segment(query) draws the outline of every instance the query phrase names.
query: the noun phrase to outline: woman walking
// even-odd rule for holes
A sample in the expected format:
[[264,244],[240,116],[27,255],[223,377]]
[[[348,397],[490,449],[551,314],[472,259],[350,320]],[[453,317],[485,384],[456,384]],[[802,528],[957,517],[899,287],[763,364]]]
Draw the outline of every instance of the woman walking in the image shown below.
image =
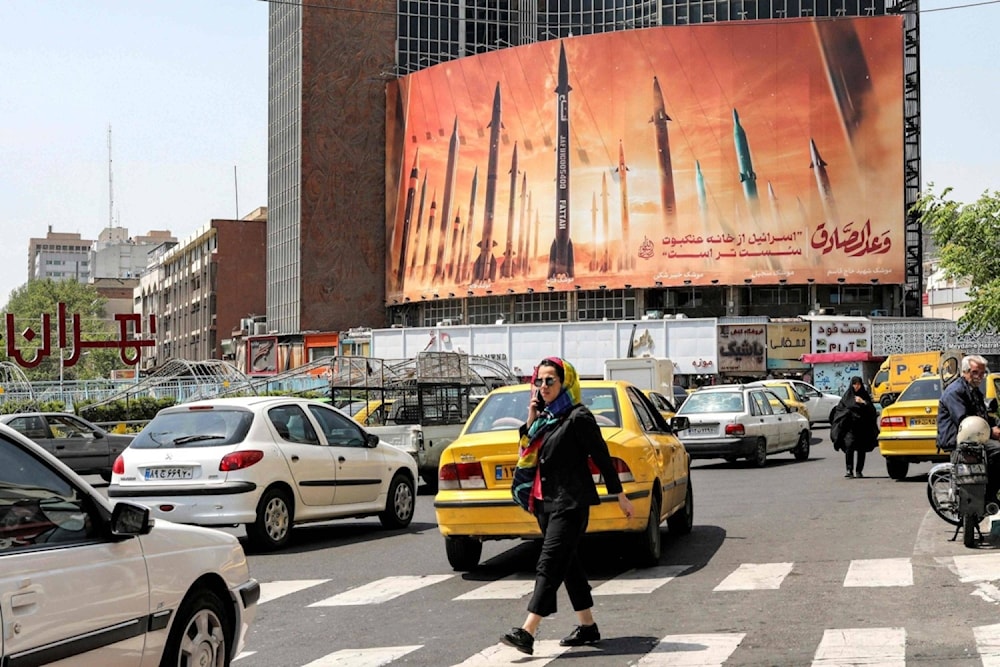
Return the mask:
[[600,634],[592,613],[593,602],[590,585],[578,554],[578,547],[588,525],[590,506],[601,503],[587,461],[592,460],[603,476],[608,493],[617,495],[618,505],[627,518],[633,515],[633,505],[624,492],[603,437],[592,413],[580,403],[581,395],[577,373],[571,364],[557,357],[550,357],[540,361],[533,383],[536,389],[528,411],[528,419],[520,433],[533,445],[539,445],[536,472],[528,504],[540,527],[543,537],[542,549],[537,563],[534,590],[528,605],[528,614],[522,626],[505,633],[501,638],[504,643],[526,654],[532,654],[534,641],[541,619],[556,611],[556,594],[560,585],[564,584],[578,620],[578,626],[559,643],[564,647],[598,643]]
[[877,421],[877,414],[871,398],[860,377],[856,376],[851,378],[851,384],[831,414],[831,438],[835,449],[844,451],[846,466],[845,478],[862,477],[866,454],[875,448],[879,431]]

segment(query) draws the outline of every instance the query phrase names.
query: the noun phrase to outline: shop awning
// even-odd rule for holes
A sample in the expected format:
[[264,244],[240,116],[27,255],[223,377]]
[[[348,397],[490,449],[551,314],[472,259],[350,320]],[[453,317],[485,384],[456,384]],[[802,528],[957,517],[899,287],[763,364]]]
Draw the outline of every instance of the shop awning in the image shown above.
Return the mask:
[[882,357],[876,357],[867,351],[853,351],[849,352],[838,352],[818,353],[804,354],[801,358],[802,361],[809,364],[860,361],[878,361]]

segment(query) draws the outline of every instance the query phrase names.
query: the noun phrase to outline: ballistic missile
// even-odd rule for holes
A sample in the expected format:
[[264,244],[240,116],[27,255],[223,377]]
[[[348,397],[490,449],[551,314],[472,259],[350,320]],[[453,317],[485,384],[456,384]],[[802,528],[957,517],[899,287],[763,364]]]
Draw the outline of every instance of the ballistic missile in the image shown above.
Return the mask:
[[756,175],[753,169],[749,146],[746,134],[740,123],[738,112],[735,108],[733,112],[734,130],[734,140],[739,169],[739,174],[747,203],[754,221],[759,219],[759,202],[756,181]]
[[[451,238],[449,245],[450,250],[449,255],[457,255],[458,242],[461,226],[460,208],[459,206],[452,226]],[[449,257],[447,264],[442,274],[443,278],[451,275],[453,268],[453,258]]]
[[607,173],[602,173],[601,209],[603,228],[603,250],[601,260],[599,264],[598,270],[603,273],[610,271],[610,234],[609,193],[607,183]]
[[411,170],[403,217],[402,230],[399,252],[399,260],[397,272],[397,291],[403,288],[406,267],[407,251],[409,243],[409,237],[414,200],[419,176],[418,169],[419,148],[416,149]]
[[428,241],[425,245],[423,263],[421,269],[421,279],[426,281],[430,260],[431,246],[430,237],[434,227],[437,205],[436,190],[432,196],[430,208],[429,217],[427,225]]
[[526,227],[528,223],[525,216],[527,196],[526,187],[526,172],[522,172],[522,178],[520,194],[520,207],[518,221],[518,242],[517,257],[515,263],[515,272],[519,274],[524,274],[524,266],[527,248],[526,247],[527,240]]
[[621,212],[622,242],[621,253],[618,259],[618,270],[629,270],[634,268],[634,257],[631,252],[630,237],[630,215],[627,184],[627,176],[628,168],[625,162],[623,143],[620,139],[619,144],[619,164],[616,171],[619,177]]
[[667,122],[672,120],[666,113],[662,92],[658,79],[654,75],[653,94],[654,110],[650,122],[654,124],[660,176],[661,203],[664,220],[665,233],[670,234],[676,229],[676,207],[670,148]]
[[568,67],[563,43],[560,41],[560,49],[556,95],[556,158],[555,237],[550,248],[549,258],[548,279],[561,278],[572,278],[574,274],[574,263],[572,242],[570,238],[570,212],[569,115],[569,92],[572,90],[568,83]]
[[598,215],[597,196],[596,192],[592,194],[592,206],[591,210],[592,216],[592,232],[591,236],[592,246],[591,258],[588,267],[591,272],[596,271],[598,263],[597,252],[597,219]]
[[816,21],[815,26],[827,71],[827,76],[844,126],[850,139],[852,148],[865,148],[866,131],[862,136],[863,124],[866,114],[872,112],[874,89],[872,78],[855,24],[849,21]]
[[440,235],[433,281],[437,282],[445,279],[446,265],[449,260],[446,256],[451,254],[451,247],[447,242],[447,228],[450,216],[457,178],[457,170],[459,139],[458,126],[458,116],[454,120],[452,132],[449,143],[448,157],[445,176],[445,186],[441,211]]
[[780,228],[781,224],[781,218],[778,200],[777,198],[771,182],[767,182],[768,197],[769,203],[771,207],[774,225],[776,230]]
[[696,187],[698,198],[699,214],[702,226],[703,232],[707,234],[708,230],[708,214],[707,193],[703,173],[700,165],[700,161],[696,160]]
[[[527,223],[529,226],[529,237],[527,241],[529,246],[526,250],[522,267],[522,275],[526,277],[530,274],[531,268],[531,258],[537,255],[539,240],[539,227],[537,211],[534,227],[531,226],[531,212],[533,207],[532,202],[532,193],[528,191],[527,202]],[[533,243],[531,242],[530,229],[533,229]]]
[[473,267],[473,281],[478,283],[493,282],[496,277],[496,260],[493,254],[493,248],[497,245],[493,238],[493,228],[497,179],[497,165],[499,157],[499,145],[501,125],[501,102],[500,83],[496,83],[491,120],[488,126],[490,130],[489,151],[487,173],[486,197],[484,215],[484,225],[482,237],[478,245],[480,253]]
[[502,278],[512,278],[514,275],[514,250],[513,246],[514,238],[514,227],[515,221],[514,214],[516,197],[518,153],[517,152],[517,142],[515,141],[512,153],[509,190],[509,201],[507,225],[507,231],[504,255],[500,273]]
[[468,230],[466,235],[468,239],[467,245],[463,244],[462,256],[460,261],[458,282],[462,283],[467,282],[471,274],[471,268],[469,265],[472,255],[473,250],[475,204],[478,184],[478,167],[476,165],[470,188],[471,192],[470,197],[468,220]]
[[419,249],[426,243],[425,233],[422,235],[422,227],[425,198],[427,183],[427,175],[425,171],[420,191],[420,199],[418,208],[417,223],[414,235],[414,242],[412,250],[410,252],[410,259],[409,272],[410,278],[414,276]]
[[814,171],[817,185],[826,220],[835,224],[839,224],[839,220],[830,182],[826,169],[827,164],[820,155],[813,139],[810,139],[810,155],[811,161],[810,166]]

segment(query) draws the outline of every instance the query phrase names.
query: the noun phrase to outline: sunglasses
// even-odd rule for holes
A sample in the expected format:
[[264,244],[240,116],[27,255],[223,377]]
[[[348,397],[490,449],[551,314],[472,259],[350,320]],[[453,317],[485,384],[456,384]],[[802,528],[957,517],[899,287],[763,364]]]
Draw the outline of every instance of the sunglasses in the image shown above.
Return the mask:
[[557,378],[549,376],[544,378],[536,378],[533,383],[535,387],[540,387],[544,384],[546,387],[550,387],[558,381]]

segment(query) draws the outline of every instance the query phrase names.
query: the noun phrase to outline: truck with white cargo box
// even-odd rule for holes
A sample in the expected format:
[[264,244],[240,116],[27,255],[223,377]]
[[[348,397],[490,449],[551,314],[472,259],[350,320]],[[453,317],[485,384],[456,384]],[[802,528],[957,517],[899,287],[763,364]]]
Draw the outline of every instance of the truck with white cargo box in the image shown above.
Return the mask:
[[670,359],[654,357],[630,357],[626,358],[610,359],[605,361],[604,380],[620,380],[629,382],[642,390],[660,393],[678,408],[686,397],[686,393],[684,389],[674,384],[674,364]]

